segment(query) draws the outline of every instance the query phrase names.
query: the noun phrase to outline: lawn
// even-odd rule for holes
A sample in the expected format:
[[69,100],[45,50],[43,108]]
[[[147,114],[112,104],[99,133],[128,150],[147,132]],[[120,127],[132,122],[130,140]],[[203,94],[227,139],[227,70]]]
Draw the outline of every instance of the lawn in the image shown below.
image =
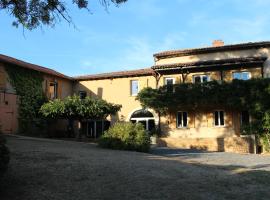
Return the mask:
[[133,152],[102,149],[93,144],[66,141],[44,140],[37,140],[9,137],[8,140],[8,145],[11,151],[11,157],[10,168],[0,183],[0,200],[24,199],[43,200],[48,199],[52,200],[57,199],[61,200],[116,199],[205,199],[235,199],[239,200],[250,199],[269,199],[270,193],[270,171],[256,170],[240,166],[228,165],[213,165],[196,162],[191,162],[187,159],[176,157],[168,157],[150,154]]

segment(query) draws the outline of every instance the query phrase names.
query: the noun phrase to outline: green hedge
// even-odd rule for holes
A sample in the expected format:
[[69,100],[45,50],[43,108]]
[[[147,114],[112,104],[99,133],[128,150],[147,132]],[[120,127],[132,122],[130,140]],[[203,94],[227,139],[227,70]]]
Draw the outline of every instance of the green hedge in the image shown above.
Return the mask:
[[5,144],[6,142],[4,137],[0,135],[0,177],[7,169],[10,157],[9,156],[9,151]]
[[129,150],[143,152],[148,152],[150,148],[150,137],[148,133],[145,130],[142,124],[136,123],[138,124],[134,124],[129,122],[120,122],[118,123],[117,123],[104,133],[98,141],[99,146],[106,148],[124,150]]

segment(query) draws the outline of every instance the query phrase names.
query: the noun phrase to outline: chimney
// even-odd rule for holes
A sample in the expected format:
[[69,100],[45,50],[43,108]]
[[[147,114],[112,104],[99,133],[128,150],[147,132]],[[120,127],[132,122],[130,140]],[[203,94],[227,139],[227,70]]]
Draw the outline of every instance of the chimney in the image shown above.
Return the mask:
[[214,40],[212,43],[213,48],[214,47],[217,47],[224,46],[224,41],[222,40]]

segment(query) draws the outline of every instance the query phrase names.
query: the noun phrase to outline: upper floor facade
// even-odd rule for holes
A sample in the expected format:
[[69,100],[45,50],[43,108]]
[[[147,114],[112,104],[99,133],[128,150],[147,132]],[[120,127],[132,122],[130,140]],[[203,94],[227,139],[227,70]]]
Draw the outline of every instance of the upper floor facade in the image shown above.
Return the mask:
[[62,99],[72,94],[73,92],[73,80],[72,78],[55,71],[51,69],[36,65],[19,60],[16,59],[8,56],[2,55],[0,55],[0,92],[3,93],[8,94],[12,94],[16,95],[16,92],[9,80],[9,77],[6,68],[19,67],[24,69],[29,70],[35,71],[40,74],[43,78],[42,86],[44,93],[48,99],[54,99],[58,98]]

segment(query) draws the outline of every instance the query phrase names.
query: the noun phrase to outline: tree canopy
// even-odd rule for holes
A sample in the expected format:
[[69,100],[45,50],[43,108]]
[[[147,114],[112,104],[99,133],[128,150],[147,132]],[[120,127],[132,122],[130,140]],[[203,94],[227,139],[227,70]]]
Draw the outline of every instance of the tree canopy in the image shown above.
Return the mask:
[[[67,1],[55,0],[0,0],[0,10],[5,10],[11,15],[15,17],[15,22],[14,20],[13,25],[17,27],[21,25],[25,28],[30,30],[34,29],[43,25],[53,26],[59,21],[63,19],[67,21],[68,23],[72,23],[72,18],[69,14],[67,7]],[[72,0],[72,4],[76,6],[80,9],[89,9],[89,0]],[[111,3],[118,5],[128,0],[98,0],[101,4],[103,6],[107,8]]]
[[80,97],[75,95],[74,96],[70,96],[64,99],[65,100],[56,99],[47,103],[43,104],[40,110],[41,113],[44,117],[53,119],[57,119],[61,118],[66,119],[73,119],[81,121],[83,119],[105,119],[107,116],[116,114],[121,108],[122,106],[121,105],[109,103],[104,100],[88,97],[84,99],[80,99]]
[[254,115],[262,115],[266,110],[270,110],[270,79],[252,79],[247,81],[235,80],[231,82],[224,82],[220,83],[216,81],[213,81],[201,84],[185,83],[174,85],[172,90],[164,86],[157,89],[146,88],[139,92],[137,99],[141,102],[142,106],[151,108],[164,114],[165,114],[176,109],[182,109],[195,110],[199,108],[214,108],[222,106],[222,107],[232,109],[241,110],[245,109],[250,111]]
[[235,80],[231,82],[221,82],[213,81],[201,84],[183,83],[174,85],[172,90],[164,86],[157,89],[146,88],[139,92],[137,99],[141,102],[142,106],[150,108],[164,115],[179,110],[195,111],[199,109],[214,109],[219,108],[242,111],[247,110],[252,116],[252,123],[248,126],[243,128],[243,133],[261,134],[265,135],[267,133],[269,136],[269,147],[270,145],[270,79],[253,79],[245,81],[239,80]]

